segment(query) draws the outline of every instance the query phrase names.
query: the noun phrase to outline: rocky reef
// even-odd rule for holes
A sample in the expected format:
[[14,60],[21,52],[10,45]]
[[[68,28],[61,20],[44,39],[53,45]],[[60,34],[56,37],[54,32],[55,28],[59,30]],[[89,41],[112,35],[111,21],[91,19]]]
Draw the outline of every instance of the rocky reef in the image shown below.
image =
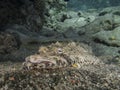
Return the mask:
[[[119,70],[120,62],[120,36],[119,38],[120,32],[120,6],[109,7],[97,9],[91,8],[87,9],[83,4],[83,9],[76,10],[69,8],[69,1],[63,0],[1,0],[0,3],[0,90],[18,90],[16,89],[24,90],[83,90],[120,90],[120,68]],[[103,0],[98,0],[100,4]],[[89,1],[85,3],[89,4]]]
[[[6,0],[7,1],[1,0],[1,5],[0,13],[7,12],[3,15],[0,15],[1,20],[0,24],[1,30],[4,33],[10,33],[10,35],[17,36],[17,40],[22,44],[17,44],[19,45],[19,49],[18,49],[14,52],[7,53],[3,54],[6,55],[4,59],[8,60],[7,57],[11,60],[15,58],[12,57],[16,57],[19,61],[24,60],[24,58],[36,52],[37,52],[37,50],[41,44],[42,43],[49,43],[59,41],[71,41],[71,40],[85,43],[92,47],[93,52],[98,56],[103,57],[108,56],[105,58],[108,58],[112,60],[114,57],[119,56],[119,45],[120,47],[119,38],[119,24],[120,26],[119,17],[119,6],[105,8],[102,10],[74,11],[67,9],[67,3],[69,3],[62,0],[59,1],[55,0],[45,0],[47,1],[39,0],[29,0],[25,1],[19,0],[18,1],[14,0],[10,1]],[[6,46],[5,50],[9,49]],[[15,52],[16,54],[17,52],[17,58],[16,56]],[[0,57],[4,58],[3,56]],[[7,36],[2,36],[5,37]],[[29,51],[32,50],[31,52]]]
[[[26,26],[30,31],[38,31],[38,29],[41,29],[43,24],[43,20],[44,14],[43,14],[45,9],[45,5],[43,1],[41,0],[35,1],[37,0],[33,1],[35,0],[32,1],[28,0],[22,1],[24,0],[11,0],[13,1],[5,0],[1,0],[0,3],[0,14],[1,12],[0,19],[1,19],[0,22],[0,27],[3,28],[3,31],[5,27],[6,29],[7,25],[13,26],[11,25],[17,24]],[[39,11],[36,7],[40,8],[40,9]]]
[[113,65],[107,65],[102,62],[96,57],[92,54],[91,50],[87,49],[87,46],[82,47],[82,44],[74,43],[76,42],[66,43],[61,43],[57,42],[57,43],[45,46],[41,46],[37,54],[27,57],[25,62],[24,62],[22,67],[18,70],[14,68],[11,69],[11,72],[4,73],[4,76],[2,75],[3,73],[0,73],[0,85],[0,89],[7,89],[5,90],[12,89],[14,90],[19,89],[29,90],[27,89],[35,90],[33,89],[40,90],[44,89],[47,90],[53,90],[51,89],[58,90],[70,90],[75,89],[75,90],[79,89],[83,89],[88,90],[92,89],[96,90],[101,89],[110,89],[108,90],[119,89],[120,87],[120,77],[119,79],[120,73],[118,72],[119,70],[119,68]]

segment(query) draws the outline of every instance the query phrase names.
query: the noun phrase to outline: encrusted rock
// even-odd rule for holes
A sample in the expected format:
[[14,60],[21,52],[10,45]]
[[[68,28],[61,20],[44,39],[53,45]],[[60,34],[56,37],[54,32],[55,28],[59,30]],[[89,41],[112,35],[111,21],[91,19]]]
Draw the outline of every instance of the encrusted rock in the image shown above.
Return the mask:
[[20,44],[19,37],[16,37],[16,35],[8,33],[2,32],[0,32],[0,54],[5,54],[12,53],[12,52],[17,50],[20,46]]
[[119,38],[120,32],[120,27],[115,28],[114,30],[110,31],[101,31],[97,33],[94,35],[93,34],[93,39],[96,40],[101,43],[105,44],[109,46],[120,46],[120,36]]

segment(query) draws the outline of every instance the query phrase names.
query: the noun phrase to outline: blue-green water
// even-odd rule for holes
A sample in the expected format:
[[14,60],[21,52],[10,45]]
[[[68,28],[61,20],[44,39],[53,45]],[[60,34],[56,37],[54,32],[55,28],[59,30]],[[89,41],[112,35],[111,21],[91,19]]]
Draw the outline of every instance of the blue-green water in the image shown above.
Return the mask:
[[103,8],[111,6],[119,6],[120,4],[120,0],[69,0],[68,3],[68,7],[70,8],[74,8],[74,10],[84,10],[92,8],[97,8],[98,9],[99,8]]

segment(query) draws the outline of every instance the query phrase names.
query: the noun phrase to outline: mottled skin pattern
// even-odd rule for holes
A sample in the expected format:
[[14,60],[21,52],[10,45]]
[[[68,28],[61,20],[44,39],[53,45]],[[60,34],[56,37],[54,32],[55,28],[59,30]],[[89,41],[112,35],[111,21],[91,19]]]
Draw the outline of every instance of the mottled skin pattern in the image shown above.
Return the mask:
[[82,66],[91,65],[96,65],[100,63],[99,59],[98,58],[94,56],[82,47],[79,45],[78,45],[74,42],[73,42],[66,44],[57,42],[57,43],[49,45],[50,46],[41,46],[38,52],[38,54],[33,55],[26,57],[26,61],[23,63],[23,67],[28,70],[31,69],[52,68],[63,68],[70,67],[81,68]]

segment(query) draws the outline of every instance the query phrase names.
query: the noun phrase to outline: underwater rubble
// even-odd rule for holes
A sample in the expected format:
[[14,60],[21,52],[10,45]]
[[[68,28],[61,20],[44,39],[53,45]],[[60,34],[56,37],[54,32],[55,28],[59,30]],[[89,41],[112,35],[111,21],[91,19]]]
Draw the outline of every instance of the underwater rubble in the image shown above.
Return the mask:
[[87,9],[83,4],[83,8],[85,11],[80,10],[78,11],[74,11],[71,9],[69,9],[67,5],[69,1],[63,0],[10,0],[12,1],[6,0],[1,0],[0,3],[0,64],[0,90],[119,90],[120,88],[120,53],[120,6],[109,7],[101,9]]
[[0,73],[0,89],[3,90],[17,90],[44,90],[74,90],[94,90],[108,90],[119,90],[120,88],[120,75],[119,68],[113,65],[108,65],[103,63],[88,50],[84,46],[84,48],[79,44],[74,42],[66,43],[61,43],[57,42],[57,43],[45,46],[41,46],[38,52],[34,55],[28,56],[23,64],[19,70],[15,69],[11,71],[3,73]]

